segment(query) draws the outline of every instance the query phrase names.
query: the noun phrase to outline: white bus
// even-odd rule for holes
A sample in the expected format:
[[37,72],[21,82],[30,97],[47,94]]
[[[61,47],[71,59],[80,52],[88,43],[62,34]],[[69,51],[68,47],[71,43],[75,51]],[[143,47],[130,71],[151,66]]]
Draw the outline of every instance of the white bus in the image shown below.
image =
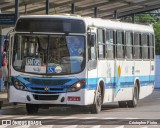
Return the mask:
[[101,110],[101,106],[105,103],[114,102],[118,102],[120,107],[136,107],[138,100],[150,95],[154,89],[154,72],[155,67],[154,62],[154,32],[152,26],[134,24],[115,21],[92,18],[87,18],[79,16],[63,15],[41,15],[37,16],[34,15],[30,16],[22,16],[17,20],[14,31],[10,34],[9,57],[9,102],[14,103],[22,103],[26,104],[26,109],[29,115],[37,112],[41,106],[70,105],[86,106],[90,108],[91,113],[99,113]]

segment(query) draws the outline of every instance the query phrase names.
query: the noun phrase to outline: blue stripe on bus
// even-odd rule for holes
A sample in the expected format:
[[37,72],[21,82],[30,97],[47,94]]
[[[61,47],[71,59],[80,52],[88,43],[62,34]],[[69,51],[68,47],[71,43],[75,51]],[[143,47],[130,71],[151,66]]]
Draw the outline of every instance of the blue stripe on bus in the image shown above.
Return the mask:
[[[99,80],[103,80],[105,83],[105,89],[116,89],[116,94],[122,88],[129,88],[134,86],[134,82],[133,81],[135,78],[135,76],[131,76],[123,77],[121,76],[120,78],[114,77],[110,78],[110,80],[107,84],[106,82],[106,78],[74,78],[75,79],[69,78],[38,78],[40,80],[61,80],[59,79],[63,80],[61,81],[69,79],[67,80],[70,80],[66,83],[62,85],[49,85],[47,86],[51,88],[52,89],[47,92],[57,92],[62,93],[67,91],[67,88],[80,80],[86,80],[86,84],[83,87],[83,89],[94,90],[98,87],[97,86]],[[25,81],[25,77],[21,76],[17,76],[19,77],[15,77],[19,80],[23,83],[24,83],[26,87],[27,87],[30,92],[44,92],[43,88],[47,85],[45,85],[43,83],[38,85],[36,84],[32,84],[26,80]],[[154,78],[155,76],[151,75],[153,76],[138,76],[138,77],[140,81],[140,85],[143,86],[153,85],[154,83]],[[40,88],[38,89],[36,91],[36,88]]]
[[[120,90],[120,88],[127,88],[132,87],[134,86],[134,82],[135,76],[129,76],[127,77],[121,77],[117,79],[116,77],[112,77],[108,83],[105,83],[105,89],[111,89],[109,88],[116,89],[114,88],[118,87],[117,90]],[[140,85],[142,86],[146,86],[153,85],[154,83],[154,77],[156,76],[138,76],[138,77],[140,81]],[[106,79],[104,78],[95,78],[95,79],[93,78],[89,78],[88,81],[88,89],[95,89],[97,86],[99,79]],[[97,84],[94,84],[95,81]],[[114,82],[115,81],[117,82]]]

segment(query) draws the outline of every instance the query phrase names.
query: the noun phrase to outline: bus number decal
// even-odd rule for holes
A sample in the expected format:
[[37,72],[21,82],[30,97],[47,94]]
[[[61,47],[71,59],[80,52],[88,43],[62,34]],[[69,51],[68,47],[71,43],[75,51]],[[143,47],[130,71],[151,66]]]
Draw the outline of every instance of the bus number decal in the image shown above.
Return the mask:
[[40,66],[41,64],[41,59],[39,58],[26,58],[26,65],[31,66]]

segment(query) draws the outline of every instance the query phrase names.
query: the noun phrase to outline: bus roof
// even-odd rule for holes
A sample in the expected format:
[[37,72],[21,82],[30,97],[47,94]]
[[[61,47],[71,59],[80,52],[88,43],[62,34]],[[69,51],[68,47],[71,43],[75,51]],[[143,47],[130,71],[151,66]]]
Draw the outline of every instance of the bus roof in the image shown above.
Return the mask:
[[153,26],[151,25],[145,25],[129,23],[121,22],[117,20],[118,21],[113,20],[97,18],[85,17],[81,17],[80,15],[64,14],[59,15],[55,14],[57,15],[30,15],[20,16],[19,19],[22,18],[59,18],[72,19],[76,19],[83,20],[85,22],[86,26],[96,27],[101,28],[106,28],[116,30],[135,31],[138,32],[145,32],[154,33]]

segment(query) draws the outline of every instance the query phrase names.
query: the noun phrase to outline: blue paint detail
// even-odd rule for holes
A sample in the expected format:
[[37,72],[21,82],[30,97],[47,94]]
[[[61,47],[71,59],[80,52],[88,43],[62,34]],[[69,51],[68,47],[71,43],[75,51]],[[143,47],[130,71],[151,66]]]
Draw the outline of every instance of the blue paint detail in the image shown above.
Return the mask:
[[110,83],[105,83],[105,88],[108,89],[115,88],[116,87],[116,83],[114,82]]
[[134,83],[135,82],[120,82],[120,85],[123,85],[123,87],[133,87]]
[[[85,80],[86,82],[86,83],[83,87],[83,89],[94,90],[97,88],[97,84],[100,79],[101,79],[105,82],[106,80],[106,78],[87,78],[89,79],[81,78],[48,78],[30,77],[18,76],[14,78],[16,78],[23,83],[26,88],[31,92],[45,92],[44,89],[46,86],[50,88],[51,89],[47,92],[53,92],[62,93],[67,92],[68,87],[69,87],[80,80]],[[106,89],[115,89],[115,96],[117,95],[121,88],[130,88],[134,86],[134,81],[133,81],[135,77],[131,76],[127,77],[118,77],[118,73],[116,76],[111,78],[109,83],[105,83],[105,90]],[[153,85],[154,83],[154,77],[156,76],[139,76],[141,86],[146,86]]]
[[95,90],[97,86],[97,84],[98,78],[89,78],[88,77],[87,82],[88,87],[86,87],[90,90]]
[[[86,79],[70,78],[46,78],[30,77],[19,76],[15,77],[15,78],[22,82],[24,86],[28,89],[29,92],[46,92],[44,89],[46,86],[49,87],[49,91],[46,91],[49,92],[62,93],[67,92],[67,89],[75,83],[81,80],[85,80]],[[83,88],[86,88],[86,85],[84,84]],[[12,84],[13,86],[13,83]]]
[[115,82],[116,82],[115,88],[115,92],[114,95],[116,96],[122,87],[121,86],[121,82],[126,80],[121,79],[123,78],[121,77],[119,77],[118,72],[118,70],[116,70]]
[[48,66],[48,73],[54,73],[55,71],[55,67],[53,66]]

